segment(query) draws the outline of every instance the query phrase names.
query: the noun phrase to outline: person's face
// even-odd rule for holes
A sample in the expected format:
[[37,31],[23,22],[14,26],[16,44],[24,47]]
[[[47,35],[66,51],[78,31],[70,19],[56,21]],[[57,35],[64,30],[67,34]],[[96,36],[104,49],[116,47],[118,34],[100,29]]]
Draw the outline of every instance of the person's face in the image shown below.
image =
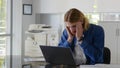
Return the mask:
[[69,23],[71,22],[66,22],[66,27],[68,27],[72,34],[75,35],[76,34],[76,30],[77,24],[81,24],[81,22]]

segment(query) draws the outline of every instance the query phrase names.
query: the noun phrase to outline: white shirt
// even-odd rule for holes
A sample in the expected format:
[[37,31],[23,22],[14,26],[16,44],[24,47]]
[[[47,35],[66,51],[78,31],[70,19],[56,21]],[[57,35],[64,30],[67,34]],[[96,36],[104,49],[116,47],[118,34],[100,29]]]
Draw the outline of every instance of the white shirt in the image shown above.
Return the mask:
[[74,50],[73,55],[76,63],[79,64],[85,64],[86,62],[86,58],[83,50],[80,45],[81,45],[80,42],[77,42],[74,48]]

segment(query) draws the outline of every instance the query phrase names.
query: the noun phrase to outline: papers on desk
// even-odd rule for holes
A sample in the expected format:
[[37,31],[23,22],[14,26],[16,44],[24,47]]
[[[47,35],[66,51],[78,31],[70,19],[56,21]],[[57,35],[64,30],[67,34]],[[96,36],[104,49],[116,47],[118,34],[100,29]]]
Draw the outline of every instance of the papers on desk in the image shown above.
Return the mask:
[[120,68],[120,65],[108,64],[98,64],[94,65],[80,65],[80,68]]

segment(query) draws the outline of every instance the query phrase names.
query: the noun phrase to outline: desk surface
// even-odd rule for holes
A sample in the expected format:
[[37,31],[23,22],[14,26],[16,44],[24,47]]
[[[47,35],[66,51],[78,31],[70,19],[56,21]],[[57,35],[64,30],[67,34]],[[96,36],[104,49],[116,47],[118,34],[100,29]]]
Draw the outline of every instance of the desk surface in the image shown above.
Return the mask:
[[80,68],[120,68],[120,65],[117,65],[113,64],[115,65],[111,64],[97,64],[95,65],[81,65]]
[[94,65],[86,65],[74,66],[61,65],[56,65],[46,64],[48,65],[43,66],[45,65],[41,66],[42,65],[38,66],[40,65],[36,66],[31,67],[33,68],[120,68],[120,65],[108,65],[104,64]]
[[34,66],[31,68],[80,68],[80,66],[74,66],[62,65],[54,65],[48,64],[44,66],[39,65],[41,66]]
[[[109,64],[96,64],[96,65],[80,65],[80,66],[67,66],[67,65],[52,65],[45,62],[45,60],[44,59],[42,59],[41,58],[39,59],[37,58],[37,59],[35,58],[35,59],[32,58],[32,59],[31,58],[30,59],[27,58],[26,60],[27,62],[31,62],[30,64],[34,64],[32,65],[32,68],[120,68],[120,64],[111,64],[109,65]],[[37,62],[33,62],[33,61],[37,61]],[[43,61],[44,61],[44,62]],[[32,62],[33,62],[33,63]],[[28,68],[29,68],[29,67]]]

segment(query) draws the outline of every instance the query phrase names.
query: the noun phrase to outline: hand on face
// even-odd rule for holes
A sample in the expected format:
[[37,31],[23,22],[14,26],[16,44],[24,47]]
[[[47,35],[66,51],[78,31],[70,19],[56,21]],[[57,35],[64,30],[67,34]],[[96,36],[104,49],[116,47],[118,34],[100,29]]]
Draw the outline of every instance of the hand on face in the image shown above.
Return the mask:
[[73,39],[74,35],[72,34],[69,28],[69,27],[66,26],[66,28],[68,35],[68,39],[67,39],[69,43],[71,43]]
[[78,41],[83,34],[83,29],[82,22],[77,22],[76,25],[76,37]]
[[66,28],[68,35],[68,42],[72,42],[74,35],[77,39],[78,41],[83,34],[83,31],[82,22],[77,22],[73,24],[69,23],[67,23],[68,27],[67,25]]

